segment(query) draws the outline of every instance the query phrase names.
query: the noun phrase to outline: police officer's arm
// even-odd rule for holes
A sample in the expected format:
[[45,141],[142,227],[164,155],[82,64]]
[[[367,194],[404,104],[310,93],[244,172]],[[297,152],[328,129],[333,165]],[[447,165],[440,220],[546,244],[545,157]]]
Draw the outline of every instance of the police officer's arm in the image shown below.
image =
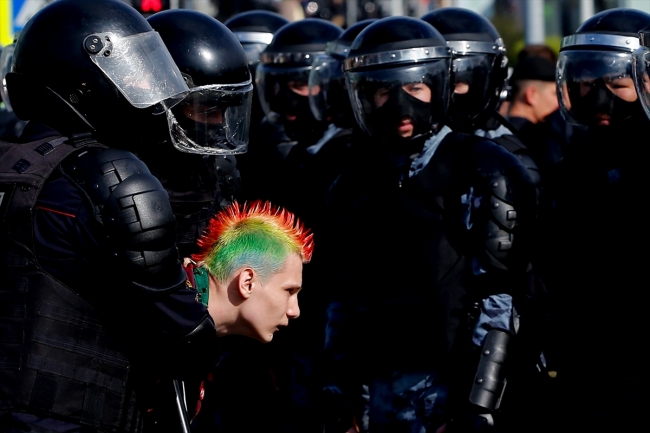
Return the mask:
[[469,372],[472,383],[468,398],[469,415],[452,427],[479,431],[493,423],[492,415],[498,410],[506,381],[506,365],[510,345],[518,326],[517,301],[525,290],[526,273],[529,268],[529,256],[530,228],[535,215],[536,191],[524,165],[512,154],[490,141],[481,141],[476,144],[473,152],[476,171],[473,182],[473,194],[470,231],[474,247],[473,271],[476,281],[476,299],[480,299],[479,312],[472,337],[472,343],[479,353],[474,372]]
[[186,274],[179,260],[175,242],[175,220],[167,194],[158,180],[149,171],[142,161],[129,152],[115,149],[92,149],[67,159],[62,165],[62,172],[86,193],[94,208],[95,216],[103,228],[104,238],[98,241],[103,252],[96,260],[106,260],[106,267],[119,274],[120,287],[116,287],[114,295],[124,299],[124,310],[114,313],[118,317],[122,314],[124,326],[123,332],[142,337],[134,346],[140,355],[156,361],[151,367],[177,377],[192,370],[201,370],[212,367],[217,357],[215,326],[205,307],[195,300],[196,292],[186,286]]

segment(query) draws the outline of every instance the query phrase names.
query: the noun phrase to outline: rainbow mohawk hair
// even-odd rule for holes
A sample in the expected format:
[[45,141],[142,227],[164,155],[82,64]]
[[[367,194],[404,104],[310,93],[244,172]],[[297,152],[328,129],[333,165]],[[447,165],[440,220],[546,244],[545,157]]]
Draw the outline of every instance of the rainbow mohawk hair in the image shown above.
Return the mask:
[[290,253],[298,253],[304,263],[310,262],[314,247],[313,236],[293,214],[285,209],[274,206],[269,202],[255,201],[249,205],[245,203],[241,205],[237,202],[219,212],[210,220],[206,229],[197,242],[200,251],[191,258],[206,267],[216,279],[224,283],[234,271],[243,266],[250,266],[257,271],[263,280],[281,269]]

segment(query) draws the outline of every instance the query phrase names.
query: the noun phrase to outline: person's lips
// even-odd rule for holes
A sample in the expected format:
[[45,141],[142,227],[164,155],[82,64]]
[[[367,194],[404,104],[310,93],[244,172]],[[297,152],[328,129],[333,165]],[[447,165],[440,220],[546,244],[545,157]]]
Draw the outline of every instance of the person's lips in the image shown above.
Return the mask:
[[407,117],[402,119],[398,126],[398,131],[401,132],[407,132],[409,131],[414,127],[410,118]]
[[596,117],[596,121],[598,125],[603,126],[609,126],[611,122],[611,116],[610,116],[606,114],[597,114]]
[[284,324],[286,323],[282,323],[280,324],[276,327],[276,328],[275,332],[279,332],[281,329],[289,325],[287,324],[289,323]]
[[289,121],[295,121],[297,116],[293,114],[285,114],[285,119]]

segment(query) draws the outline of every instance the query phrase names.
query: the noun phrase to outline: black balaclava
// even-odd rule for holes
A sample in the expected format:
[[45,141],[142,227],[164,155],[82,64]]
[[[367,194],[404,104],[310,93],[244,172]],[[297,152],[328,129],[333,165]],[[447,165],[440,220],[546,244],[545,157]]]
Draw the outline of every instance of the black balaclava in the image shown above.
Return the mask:
[[[572,98],[572,115],[582,124],[589,126],[593,126],[596,120],[596,115],[600,113],[610,115],[612,124],[618,124],[629,119],[643,119],[645,115],[641,104],[639,100],[628,102],[614,95],[607,87],[603,79],[600,78],[595,80],[592,87],[583,97],[577,98]],[[574,92],[579,92],[579,89],[575,89]],[[578,86],[581,84],[577,83],[573,86]]]
[[293,121],[282,119],[283,126],[288,137],[297,141],[313,141],[314,138],[326,128],[326,124],[317,120],[313,115],[309,106],[309,100],[307,96],[298,95],[289,88],[286,82],[275,82],[279,88],[277,95],[270,104],[271,110],[278,113],[283,114],[287,113],[295,115],[297,118]]

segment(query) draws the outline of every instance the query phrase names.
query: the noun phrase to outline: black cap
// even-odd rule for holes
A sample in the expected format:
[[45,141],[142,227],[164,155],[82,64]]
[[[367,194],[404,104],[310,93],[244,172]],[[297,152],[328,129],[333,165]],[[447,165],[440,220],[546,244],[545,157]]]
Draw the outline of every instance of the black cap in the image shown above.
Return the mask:
[[556,70],[556,65],[546,58],[535,56],[531,56],[522,60],[515,66],[511,77],[509,81],[513,82],[521,80],[534,80],[551,82],[555,82],[556,78],[555,74]]

